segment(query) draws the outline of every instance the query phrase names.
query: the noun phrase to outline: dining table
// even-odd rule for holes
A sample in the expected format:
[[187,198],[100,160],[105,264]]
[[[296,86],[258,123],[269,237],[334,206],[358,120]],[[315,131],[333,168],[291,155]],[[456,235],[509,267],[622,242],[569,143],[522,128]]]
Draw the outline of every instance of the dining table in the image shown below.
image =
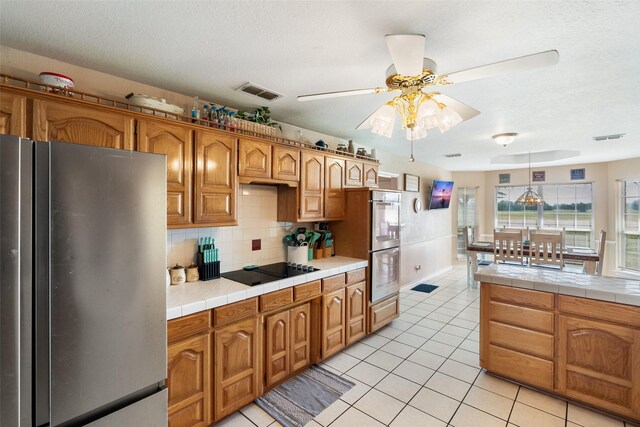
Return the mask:
[[[477,258],[478,254],[494,254],[494,242],[488,241],[479,241],[468,244],[467,249],[467,284],[477,288],[477,282],[474,278],[474,274],[478,271],[478,267]],[[601,260],[599,254],[594,250],[590,248],[567,247],[563,249],[563,260],[583,261],[584,269],[586,274],[594,275],[596,271],[596,263]],[[523,257],[528,258],[529,254],[529,244],[524,244],[522,250]]]

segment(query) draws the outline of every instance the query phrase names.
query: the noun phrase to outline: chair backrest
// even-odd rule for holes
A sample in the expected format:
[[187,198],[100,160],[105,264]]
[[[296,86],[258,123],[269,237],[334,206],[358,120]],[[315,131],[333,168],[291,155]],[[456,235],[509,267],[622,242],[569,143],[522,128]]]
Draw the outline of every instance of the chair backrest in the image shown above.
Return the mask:
[[473,227],[469,226],[465,226],[464,229],[464,233],[465,251],[467,250],[466,249],[470,244],[474,242],[473,229]]
[[530,266],[537,265],[552,265],[563,269],[563,233],[552,233],[554,234],[531,231],[529,254]]
[[603,230],[600,230],[599,243],[599,247],[598,252],[599,260],[596,267],[596,275],[601,276],[603,268],[605,251],[606,243],[606,237],[607,233]]
[[523,230],[509,230],[507,231],[494,231],[494,258],[496,262],[502,261],[503,262],[509,262],[523,264],[523,256],[522,252],[523,248]]

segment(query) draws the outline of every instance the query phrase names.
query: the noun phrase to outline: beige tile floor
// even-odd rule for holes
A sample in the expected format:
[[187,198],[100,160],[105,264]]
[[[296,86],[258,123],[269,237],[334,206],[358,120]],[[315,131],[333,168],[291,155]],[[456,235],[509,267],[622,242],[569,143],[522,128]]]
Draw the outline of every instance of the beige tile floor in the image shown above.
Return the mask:
[[[479,290],[466,287],[466,270],[464,265],[456,265],[451,271],[428,282],[440,287],[430,294],[407,291],[401,293],[401,316],[389,325],[321,363],[323,367],[357,384],[306,426],[357,427],[391,426],[396,427],[490,427],[494,426],[509,427],[638,427],[624,422],[486,374],[479,366],[478,353]],[[225,427],[275,427],[281,425],[260,408],[252,403],[218,425]]]

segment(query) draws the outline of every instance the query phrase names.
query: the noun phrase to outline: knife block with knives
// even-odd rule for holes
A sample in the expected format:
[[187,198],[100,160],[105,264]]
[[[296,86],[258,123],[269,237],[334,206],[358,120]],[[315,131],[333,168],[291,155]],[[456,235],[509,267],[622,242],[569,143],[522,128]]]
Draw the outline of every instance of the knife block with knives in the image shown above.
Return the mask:
[[213,238],[209,237],[204,237],[199,239],[197,258],[197,263],[200,279],[204,281],[219,278],[220,276],[220,262],[218,254],[218,250],[215,246],[215,242]]

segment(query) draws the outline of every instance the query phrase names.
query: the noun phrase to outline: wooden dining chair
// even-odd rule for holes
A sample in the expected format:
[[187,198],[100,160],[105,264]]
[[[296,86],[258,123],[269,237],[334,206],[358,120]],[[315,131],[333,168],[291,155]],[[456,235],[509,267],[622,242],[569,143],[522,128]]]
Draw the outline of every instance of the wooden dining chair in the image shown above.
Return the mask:
[[523,230],[494,230],[494,259],[496,263],[506,263],[524,265],[523,248]]
[[529,257],[529,267],[553,267],[563,271],[563,252],[564,248],[563,241],[563,233],[548,233],[532,231],[530,236]]
[[600,230],[599,239],[598,257],[599,261],[597,262],[596,271],[596,275],[601,276],[603,271],[604,259],[606,244],[606,237],[607,233],[603,230]]

